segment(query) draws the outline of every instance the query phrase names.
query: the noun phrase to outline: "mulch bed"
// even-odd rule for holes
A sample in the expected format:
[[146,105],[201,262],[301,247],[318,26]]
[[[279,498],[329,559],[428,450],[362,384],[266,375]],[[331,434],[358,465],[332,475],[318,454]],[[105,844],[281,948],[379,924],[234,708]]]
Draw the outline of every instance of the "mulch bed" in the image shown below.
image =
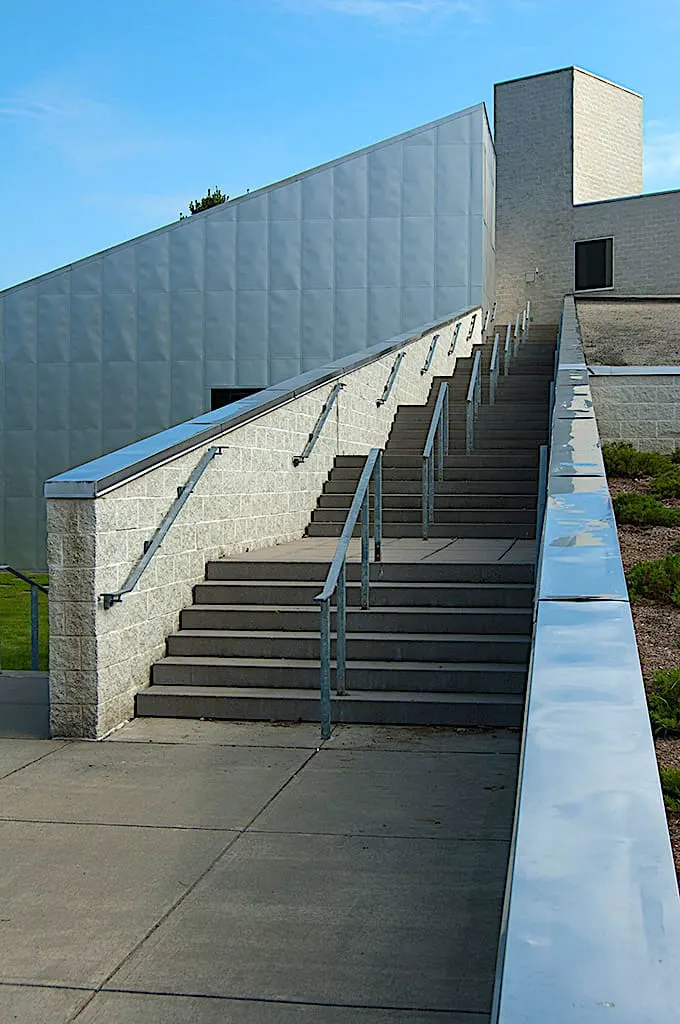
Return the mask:
[[[644,682],[648,688],[655,671],[680,665],[680,607],[644,600],[631,605]],[[680,538],[680,527],[641,527],[619,524],[618,534],[624,568],[628,569],[638,561],[660,558],[674,552],[674,545]],[[655,741],[658,765],[680,769],[680,737],[666,737]],[[608,482],[612,497],[623,492],[647,493],[651,478],[611,478]],[[680,812],[666,812],[677,877],[680,884]],[[664,499],[664,505],[680,509],[680,499]]]

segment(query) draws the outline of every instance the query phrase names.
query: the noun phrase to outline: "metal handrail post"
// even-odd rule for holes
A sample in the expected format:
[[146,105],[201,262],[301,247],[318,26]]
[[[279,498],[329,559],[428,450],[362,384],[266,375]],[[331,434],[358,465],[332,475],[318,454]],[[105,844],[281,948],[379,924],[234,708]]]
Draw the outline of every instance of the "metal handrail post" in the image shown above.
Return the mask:
[[447,385],[444,402],[444,447],[445,455],[449,455],[450,441],[450,412],[448,386]]
[[526,307],[522,312],[520,339],[521,343],[523,344],[526,338]]
[[474,444],[474,422],[479,402],[478,388],[481,383],[480,378],[480,368],[481,354],[479,349],[475,355],[471,377],[466,400],[466,453],[471,454]]
[[507,376],[509,371],[509,365],[511,354],[510,342],[512,326],[510,322],[508,322],[507,326],[504,350],[504,376]]
[[344,560],[339,574],[337,587],[336,618],[336,691],[337,695],[344,695],[346,688],[346,560]]
[[444,435],[442,425],[443,413],[440,417],[437,433],[437,478],[440,483],[443,479],[444,461]]
[[[448,454],[449,446],[449,405],[448,386],[446,382],[442,382],[439,388],[423,452],[422,473],[422,538],[428,540],[429,526],[434,517],[435,459],[437,459],[437,475],[439,480],[443,480],[444,470],[444,456]],[[436,456],[434,450],[435,443],[437,447]]]
[[539,465],[538,488],[536,522],[536,565],[538,560],[543,523],[547,501],[547,483],[548,461],[548,445],[541,445],[539,451]]
[[321,733],[322,740],[330,739],[331,721],[331,697],[330,674],[331,653],[330,618],[330,597],[321,602],[320,640],[320,703]]
[[520,313],[517,313],[515,324],[514,332],[513,345],[513,358],[517,355],[519,344],[520,318]]
[[367,487],[362,503],[361,524],[361,608],[368,611],[370,604],[370,575],[369,568],[370,546],[369,492]]
[[435,469],[434,458],[431,456],[429,460],[428,471],[429,469],[429,495],[428,516],[430,523],[433,523],[434,517],[434,501],[435,479]]
[[500,335],[497,331],[495,335],[490,365],[489,378],[489,405],[495,405],[495,391],[498,373],[498,356]]
[[376,461],[374,472],[374,560],[379,563],[382,559],[383,510],[383,479],[382,467],[383,456],[381,450]]
[[423,456],[422,470],[422,538],[427,541],[429,534],[429,509],[430,505],[429,498],[429,457]]
[[31,641],[31,665],[32,671],[37,672],[39,669],[39,624],[38,601],[38,590],[35,585],[31,585],[30,592]]

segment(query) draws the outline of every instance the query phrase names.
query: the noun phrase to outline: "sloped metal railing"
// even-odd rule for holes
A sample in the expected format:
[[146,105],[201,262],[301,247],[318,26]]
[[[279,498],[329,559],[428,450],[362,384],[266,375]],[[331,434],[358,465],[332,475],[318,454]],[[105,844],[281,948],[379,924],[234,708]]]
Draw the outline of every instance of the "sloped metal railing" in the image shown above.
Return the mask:
[[444,473],[444,458],[449,452],[449,403],[448,386],[446,382],[441,382],[422,456],[422,536],[425,541],[429,536],[429,528],[434,520],[435,470],[435,460],[434,451],[436,442],[436,477],[441,483]]
[[48,595],[48,588],[7,564],[1,564],[0,572],[7,572],[30,586],[30,617],[31,639],[31,670],[37,672],[39,668],[39,617],[38,592]]
[[341,382],[337,382],[333,388],[326,402],[323,407],[313,430],[310,434],[307,443],[300,456],[293,457],[292,462],[295,467],[303,463],[310,455],[320,435],[340,392],[344,386]]
[[474,447],[474,427],[482,395],[481,366],[481,353],[479,349],[475,354],[472,372],[466,399],[466,453],[470,455]]
[[331,687],[331,604],[333,596],[337,593],[336,608],[336,694],[341,697],[346,691],[346,563],[349,545],[356,525],[361,515],[361,609],[368,609],[370,604],[370,482],[374,480],[374,561],[380,563],[382,555],[382,450],[375,448],[370,450],[353,498],[323,590],[315,599],[320,605],[320,711],[322,740],[330,739],[332,706]]

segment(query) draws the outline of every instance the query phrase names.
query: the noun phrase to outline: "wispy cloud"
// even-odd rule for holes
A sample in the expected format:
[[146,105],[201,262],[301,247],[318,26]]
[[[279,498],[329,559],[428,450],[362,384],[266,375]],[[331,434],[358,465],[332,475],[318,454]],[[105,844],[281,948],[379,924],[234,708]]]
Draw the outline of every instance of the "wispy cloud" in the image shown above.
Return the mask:
[[680,189],[680,126],[669,127],[666,122],[653,122],[648,124],[644,152],[644,178],[646,191],[660,191],[668,189]]
[[14,122],[29,134],[32,144],[42,151],[56,156],[83,169],[128,158],[132,155],[157,150],[157,141],[147,127],[138,123],[136,118],[115,105],[84,94],[65,79],[50,78],[30,85],[11,96],[0,96],[0,120]]
[[483,0],[275,0],[281,6],[286,6],[309,14],[325,12],[372,19],[386,23],[400,23],[413,18],[430,18],[455,15],[478,16],[483,5]]

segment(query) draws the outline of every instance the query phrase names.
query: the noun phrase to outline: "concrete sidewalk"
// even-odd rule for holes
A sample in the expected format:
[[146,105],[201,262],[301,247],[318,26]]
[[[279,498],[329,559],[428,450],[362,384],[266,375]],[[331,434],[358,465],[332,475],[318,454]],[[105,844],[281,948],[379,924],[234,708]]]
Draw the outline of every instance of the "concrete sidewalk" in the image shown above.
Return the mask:
[[2,870],[0,925],[0,1020],[28,1024],[191,1024],[262,1024],[438,1021],[453,1024],[488,1021],[514,800],[519,734],[355,726],[337,726],[330,741],[319,750],[317,726],[137,720],[103,743],[0,740],[0,851]]

